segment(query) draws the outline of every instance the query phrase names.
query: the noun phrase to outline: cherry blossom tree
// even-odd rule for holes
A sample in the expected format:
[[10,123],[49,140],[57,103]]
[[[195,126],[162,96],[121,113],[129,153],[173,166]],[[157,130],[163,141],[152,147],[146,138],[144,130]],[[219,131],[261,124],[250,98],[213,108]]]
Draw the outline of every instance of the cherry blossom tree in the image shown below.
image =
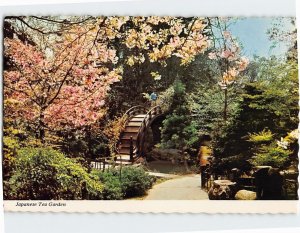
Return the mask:
[[249,59],[242,55],[241,49],[239,44],[236,39],[231,33],[229,29],[230,21],[232,19],[226,18],[215,18],[209,19],[209,23],[211,32],[213,39],[213,47],[212,51],[208,55],[209,59],[216,60],[219,65],[218,73],[217,71],[216,75],[220,78],[218,84],[223,91],[224,89],[224,100],[223,119],[226,123],[227,120],[228,104],[228,88],[237,82],[240,76],[240,73],[246,69],[249,63]]
[[[81,37],[85,37],[86,43],[90,45],[96,53],[104,53],[107,48],[116,52],[115,66],[122,66],[125,75],[123,78],[125,87],[128,86],[125,80],[136,79],[136,94],[146,92],[143,87],[149,86],[147,82],[151,79],[155,81],[167,79],[166,75],[161,75],[161,70],[167,71],[168,68],[164,69],[167,65],[169,59],[174,58],[178,58],[182,66],[186,66],[192,62],[198,54],[204,53],[211,43],[206,33],[207,21],[205,18],[195,17],[186,18],[182,17],[167,17],[151,16],[147,17],[119,16],[112,16],[108,17],[104,16],[95,17],[89,16],[81,17],[69,16],[53,17],[31,16],[27,17],[15,16],[5,18],[17,28],[17,33],[24,33],[31,36],[30,37],[42,51],[47,49],[48,45],[52,45],[56,41],[60,41],[62,37],[66,37],[70,41],[74,40],[77,36]],[[104,62],[95,60],[96,64],[100,65]],[[119,91],[129,92],[123,88]],[[133,92],[131,96],[135,96]]]
[[[41,140],[45,135],[45,129],[58,131],[64,129],[70,129],[92,124],[101,118],[105,113],[105,100],[111,85],[121,79],[130,79],[122,75],[122,70],[127,69],[136,76],[143,76],[141,70],[148,64],[158,64],[154,67],[166,67],[170,58],[175,57],[179,59],[182,66],[186,66],[193,61],[198,54],[203,54],[209,47],[211,42],[207,34],[208,21],[204,18],[196,17],[185,18],[181,17],[160,17],[156,16],[144,17],[123,17],[119,16],[111,17],[102,16],[98,17],[40,17],[32,16],[28,17],[13,16],[5,18],[15,29],[16,34],[26,34],[32,43],[28,43],[15,37],[5,38],[5,56],[9,58],[11,65],[4,73],[5,97],[6,101],[14,104],[5,104],[5,114],[14,119],[25,119],[38,134]],[[147,77],[152,77],[156,81],[165,78],[156,70],[150,70]],[[229,74],[234,74],[234,70],[228,70]]]
[[100,65],[95,62],[95,56],[97,56],[97,61],[108,64],[115,62],[115,54],[114,50],[108,49],[100,51],[94,48],[85,37],[88,29],[85,31],[77,32],[75,38],[65,35],[50,48],[44,51],[40,51],[34,46],[26,44],[17,39],[5,39],[5,56],[9,57],[13,65],[13,69],[4,71],[4,93],[6,102],[15,103],[12,105],[5,105],[5,117],[16,119],[26,120],[34,128],[38,131],[39,138],[43,140],[45,136],[45,129],[54,130],[69,129],[91,124],[95,122],[102,117],[105,112],[104,105],[105,97],[110,88],[111,84],[118,81],[121,77],[121,70],[117,68],[109,69],[108,66]]

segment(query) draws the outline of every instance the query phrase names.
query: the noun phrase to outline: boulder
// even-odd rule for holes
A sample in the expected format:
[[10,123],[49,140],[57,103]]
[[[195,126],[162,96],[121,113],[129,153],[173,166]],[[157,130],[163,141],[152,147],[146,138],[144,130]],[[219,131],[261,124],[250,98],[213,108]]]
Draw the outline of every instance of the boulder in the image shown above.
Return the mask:
[[212,186],[208,192],[208,196],[210,200],[229,200],[233,199],[233,190],[236,183],[232,182],[229,180],[214,180]]
[[256,200],[256,192],[251,191],[247,190],[240,190],[236,193],[235,198],[237,200]]

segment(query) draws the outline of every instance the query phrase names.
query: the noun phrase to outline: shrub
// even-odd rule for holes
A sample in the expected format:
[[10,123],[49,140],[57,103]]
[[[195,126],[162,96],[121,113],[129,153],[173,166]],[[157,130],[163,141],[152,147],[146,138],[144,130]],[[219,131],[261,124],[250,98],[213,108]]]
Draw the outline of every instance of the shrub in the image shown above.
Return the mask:
[[113,169],[108,171],[102,172],[95,170],[93,172],[99,179],[104,186],[103,191],[103,199],[106,200],[119,200],[123,199],[124,195],[123,196],[122,188],[119,175],[117,170]]
[[278,167],[282,167],[288,162],[289,158],[289,155],[293,152],[289,150],[282,148],[278,146],[274,143],[273,143],[269,145],[263,145],[259,150],[259,152],[255,153],[255,154],[250,161],[253,165],[258,166],[264,165],[267,166]]
[[102,197],[103,185],[99,182],[80,165],[70,158],[66,158],[63,154],[51,148],[22,148],[17,153],[16,166],[13,174],[9,181],[10,190],[9,199],[27,199],[31,200],[68,199],[74,200],[79,199],[101,199]]
[[261,144],[271,142],[273,139],[274,134],[269,130],[264,129],[264,130],[258,133],[253,133],[251,134],[250,132],[249,136],[249,140],[248,141],[258,144]]
[[119,200],[125,198],[140,196],[145,194],[147,190],[151,187],[154,181],[145,171],[143,168],[139,167],[130,166],[126,166],[121,169],[121,175],[119,169],[111,169],[103,172],[101,171],[93,171],[93,174],[97,176],[104,186],[103,195],[103,199],[108,200]]
[[128,119],[127,115],[123,115],[122,117],[117,117],[113,120],[107,122],[106,126],[103,132],[105,134],[108,139],[108,145],[110,152],[111,155],[114,155],[116,150],[117,143],[119,139],[121,132],[124,131],[126,124],[126,123]]
[[137,167],[127,166],[122,169],[121,178],[121,182],[122,190],[124,194],[124,197],[131,197],[144,195],[148,189],[150,189],[153,183],[153,179],[145,172],[143,168]]

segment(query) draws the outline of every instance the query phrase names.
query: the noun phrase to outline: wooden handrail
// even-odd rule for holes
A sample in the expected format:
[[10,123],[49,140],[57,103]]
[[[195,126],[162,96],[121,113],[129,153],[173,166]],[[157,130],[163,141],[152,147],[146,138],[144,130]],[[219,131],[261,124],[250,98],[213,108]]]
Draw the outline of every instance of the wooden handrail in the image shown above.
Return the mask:
[[[146,130],[154,119],[159,115],[163,113],[160,106],[155,106],[148,110],[144,107],[139,105],[132,107],[125,112],[123,116],[127,116],[126,119],[125,124],[127,125],[131,118],[132,117],[136,116],[138,114],[145,114],[145,115],[137,133],[137,136],[135,146],[133,142],[133,137],[130,137],[130,161],[134,163],[134,154],[138,155],[136,156],[141,156],[143,152],[143,146],[145,138],[146,132]],[[105,170],[106,164],[114,163],[114,161],[107,161],[110,159],[114,159],[110,156],[108,157],[102,157],[94,161],[94,162],[98,162],[102,163],[102,169]],[[116,144],[115,150],[116,154],[119,154],[119,146],[121,142],[120,140],[123,132],[122,132],[117,143]],[[116,161],[117,157],[114,157],[115,161]],[[122,165],[122,161],[121,159],[121,163]]]
[[136,113],[140,111],[138,110],[144,110],[139,112],[142,113],[143,113],[147,111],[147,110],[144,106],[138,105],[136,106],[134,106],[127,110],[124,114],[124,115],[131,116]]
[[133,148],[133,152],[134,150],[137,155],[143,151],[143,142],[145,135],[145,131],[150,123],[154,120],[157,115],[161,114],[161,107],[158,105],[153,107],[149,110],[144,118],[137,135],[136,144],[135,148]]
[[[124,116],[122,117],[127,116],[126,120],[124,124],[126,125],[132,116],[133,116],[138,113],[143,113],[147,111],[147,109],[143,106],[139,105],[135,105],[137,106],[134,106],[128,109],[123,115]],[[118,155],[119,153],[119,145],[121,144],[120,139],[120,138],[119,136],[119,140],[116,143],[115,147],[115,151]],[[120,136],[122,135],[122,132],[121,134]]]

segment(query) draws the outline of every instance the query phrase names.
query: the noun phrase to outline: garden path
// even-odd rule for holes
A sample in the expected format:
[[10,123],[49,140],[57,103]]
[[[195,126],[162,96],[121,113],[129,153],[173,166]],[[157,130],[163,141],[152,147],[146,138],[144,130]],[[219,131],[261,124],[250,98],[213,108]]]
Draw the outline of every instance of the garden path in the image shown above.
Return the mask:
[[201,186],[201,180],[200,175],[188,175],[186,176],[182,176],[179,178],[175,178],[156,185],[150,190],[145,200],[201,200],[208,199],[207,193],[201,189],[200,184]]

